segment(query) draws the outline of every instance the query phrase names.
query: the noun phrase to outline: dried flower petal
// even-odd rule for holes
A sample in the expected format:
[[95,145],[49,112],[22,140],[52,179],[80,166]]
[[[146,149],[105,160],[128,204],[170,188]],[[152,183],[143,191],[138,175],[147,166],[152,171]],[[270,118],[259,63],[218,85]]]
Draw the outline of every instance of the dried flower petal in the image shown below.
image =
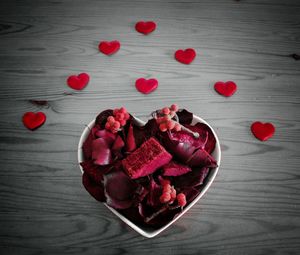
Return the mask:
[[112,158],[111,151],[108,144],[106,140],[102,138],[98,138],[92,141],[92,159],[94,160],[94,164],[101,165],[106,165],[111,163],[112,162]]
[[97,200],[101,202],[105,202],[106,199],[104,193],[104,189],[102,184],[97,184],[94,182],[92,180],[87,173],[84,173],[82,177],[82,182],[85,188],[90,194],[92,196]]
[[104,183],[105,195],[107,199],[107,204],[112,207],[116,209],[124,209],[128,208],[132,206],[135,200],[137,193],[137,191],[140,187],[140,185],[130,179],[128,175],[127,175],[120,169],[114,169],[104,176]]
[[179,176],[187,173],[192,171],[192,170],[189,166],[178,163],[174,161],[172,161],[167,164],[163,166],[163,175],[166,176]]

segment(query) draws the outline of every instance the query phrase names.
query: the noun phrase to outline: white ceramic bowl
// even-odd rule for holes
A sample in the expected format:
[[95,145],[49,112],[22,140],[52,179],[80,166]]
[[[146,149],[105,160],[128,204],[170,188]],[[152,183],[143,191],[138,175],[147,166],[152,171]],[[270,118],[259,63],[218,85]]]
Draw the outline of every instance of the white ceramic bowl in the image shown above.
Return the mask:
[[[220,143],[215,131],[213,129],[206,121],[201,118],[197,116],[193,115],[192,125],[199,122],[204,123],[210,127],[216,139],[216,145],[214,150],[212,154],[217,161],[218,167],[211,169],[208,176],[206,178],[206,182],[203,184],[202,189],[198,196],[189,204],[185,207],[183,211],[178,215],[170,222],[164,226],[158,229],[144,228],[138,226],[134,223],[126,218],[113,208],[109,206],[105,203],[104,204],[108,209],[123,221],[136,231],[147,238],[151,238],[157,235],[161,232],[166,229],[187,212],[206,192],[209,188],[216,176],[220,165],[221,158],[221,154]],[[84,158],[82,148],[83,143],[86,139],[92,127],[94,126],[95,120],[92,120],[88,125],[83,131],[79,141],[78,148],[78,161],[79,163],[84,161]],[[135,119],[142,125],[146,124],[142,121],[137,118]],[[83,170],[79,164],[82,174]]]

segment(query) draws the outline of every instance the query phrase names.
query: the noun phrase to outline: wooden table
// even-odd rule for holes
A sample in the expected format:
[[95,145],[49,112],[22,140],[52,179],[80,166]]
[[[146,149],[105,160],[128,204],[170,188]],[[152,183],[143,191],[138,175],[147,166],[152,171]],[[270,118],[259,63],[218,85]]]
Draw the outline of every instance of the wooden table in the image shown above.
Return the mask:
[[[168,1],[114,1],[78,0],[18,1],[2,0],[0,4],[0,25],[1,119],[0,123],[1,141],[0,204],[0,254],[209,254],[299,254],[300,243],[299,132],[299,94],[300,62],[288,55],[300,52],[300,2],[295,0],[279,1],[272,0]],[[146,239],[124,224],[86,192],[81,183],[81,175],[77,162],[77,144],[84,126],[103,109],[124,106],[138,117],[146,119],[151,111],[175,102],[207,120],[216,130],[221,141],[223,157],[219,173],[210,190],[188,213],[171,227],[154,239]],[[256,140],[248,129],[255,120],[271,122],[276,126],[276,135],[266,143]],[[44,111],[47,116],[47,124],[33,132],[24,128],[21,120],[23,113],[28,111]],[[150,95],[142,95],[135,90],[134,82],[139,77],[156,77],[159,81],[159,88]],[[91,81],[83,91],[75,91],[66,86],[67,76],[86,71],[91,75]],[[218,80],[234,80],[238,86],[238,92],[231,98],[225,98],[214,92],[213,85]],[[173,57],[175,49],[193,47],[199,55],[189,67],[176,62]],[[97,47],[101,40],[121,40],[121,50],[111,58],[100,54]],[[138,34],[134,28],[135,22],[142,19],[157,21],[157,30],[149,36]],[[35,105],[29,100],[47,100],[48,104],[44,106]]]

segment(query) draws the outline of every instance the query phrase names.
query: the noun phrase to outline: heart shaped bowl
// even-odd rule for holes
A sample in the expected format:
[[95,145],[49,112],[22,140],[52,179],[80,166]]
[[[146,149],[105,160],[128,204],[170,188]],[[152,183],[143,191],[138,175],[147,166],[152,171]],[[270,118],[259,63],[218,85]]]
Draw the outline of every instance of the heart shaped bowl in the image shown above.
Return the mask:
[[[217,161],[218,167],[211,169],[202,187],[201,191],[197,197],[182,210],[183,211],[179,214],[171,221],[164,226],[158,229],[154,229],[150,227],[147,228],[138,226],[134,223],[121,214],[116,210],[105,203],[104,204],[108,209],[124,222],[140,234],[145,237],[150,238],[154,237],[166,229],[186,213],[189,209],[193,207],[196,202],[204,195],[211,185],[215,178],[217,174],[220,165],[221,159],[221,152],[220,143],[217,135],[213,128],[203,119],[193,114],[193,120],[191,126],[199,122],[203,123],[210,127],[216,139],[216,145],[214,150],[212,154]],[[95,119],[88,124],[88,125],[83,131],[79,141],[78,148],[78,163],[84,161],[84,157],[82,148],[83,144],[87,137],[91,129],[95,123]],[[142,126],[146,123],[135,117],[136,121]],[[79,166],[83,174],[83,168],[79,165]]]

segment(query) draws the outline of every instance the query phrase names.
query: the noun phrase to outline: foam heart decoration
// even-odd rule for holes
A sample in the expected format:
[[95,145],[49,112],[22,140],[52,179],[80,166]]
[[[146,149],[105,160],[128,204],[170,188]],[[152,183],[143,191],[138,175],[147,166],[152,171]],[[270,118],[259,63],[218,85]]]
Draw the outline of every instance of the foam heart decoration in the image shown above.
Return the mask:
[[26,112],[23,116],[22,120],[25,127],[31,130],[34,130],[38,128],[44,124],[46,120],[46,115],[42,112],[36,112],[38,113],[30,112]]
[[258,139],[262,141],[265,141],[269,139],[273,136],[275,132],[275,128],[273,124],[271,123],[264,123],[257,121],[251,124],[251,130],[254,136]]
[[117,52],[120,48],[120,42],[116,40],[114,41],[104,41],[100,42],[100,43],[98,47],[100,52],[101,52],[106,55],[111,55]]
[[152,32],[156,29],[156,23],[152,21],[146,21],[148,22],[140,21],[136,23],[135,28],[137,32],[141,33],[146,35]]
[[155,79],[148,79],[148,80],[143,78],[139,78],[138,80],[137,78],[135,85],[137,90],[142,93],[144,94],[148,94],[154,91],[158,86],[158,81]]
[[[149,238],[153,237],[157,235],[161,232],[166,229],[170,226],[196,204],[199,199],[206,193],[216,176],[218,171],[219,167],[211,168],[208,174],[205,178],[205,182],[201,181],[202,187],[200,193],[196,196],[186,205],[182,211],[177,214],[173,219],[169,221],[164,225],[157,229],[154,229],[147,227],[142,226],[137,223],[133,222],[132,218],[125,214],[113,208],[106,203],[103,204],[113,213],[132,228],[142,235]],[[218,166],[220,165],[221,155],[220,143],[216,134],[209,124],[204,120],[197,116],[193,115],[190,125],[195,125],[201,123],[209,127],[216,140],[215,148],[211,155],[216,159]],[[81,136],[78,146],[78,163],[82,162],[85,160],[83,147],[86,140],[92,134],[91,131],[95,126],[95,119],[87,125]],[[133,117],[135,121],[136,125],[143,127],[146,123],[136,117]],[[98,198],[97,194],[100,193],[94,189],[92,195],[96,196],[97,200]],[[107,115],[103,114],[104,121],[107,119]],[[98,123],[102,122],[102,118],[97,119]],[[112,110],[108,110],[104,113],[112,112]],[[81,171],[83,174],[83,169],[81,165],[80,166]]]
[[72,88],[73,89],[78,90],[82,90],[88,84],[89,80],[90,79],[88,74],[86,73],[82,73],[78,75],[72,75],[68,77],[67,82],[68,86]]
[[175,52],[175,59],[179,62],[185,64],[189,64],[195,59],[196,55],[196,51],[194,49],[190,48],[184,50],[180,49]]
[[237,90],[237,86],[233,81],[221,82],[223,81],[219,81],[215,83],[214,88],[219,94],[225,96],[225,97],[229,97],[233,95],[236,91]]

